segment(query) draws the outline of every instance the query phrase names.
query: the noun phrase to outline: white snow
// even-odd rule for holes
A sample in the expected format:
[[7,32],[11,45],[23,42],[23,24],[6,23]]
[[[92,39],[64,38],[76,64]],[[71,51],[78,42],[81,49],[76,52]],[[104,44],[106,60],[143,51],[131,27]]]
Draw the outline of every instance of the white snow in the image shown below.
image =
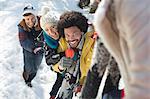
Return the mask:
[[52,11],[57,12],[55,13],[59,15],[62,13],[67,10],[73,10],[80,11],[84,12],[79,8],[77,6],[78,0],[0,0],[0,99],[49,99],[49,92],[51,89],[53,85],[56,78],[56,73],[52,72],[48,66],[46,64],[44,58],[39,70],[35,78],[32,82],[33,84],[33,88],[30,88],[26,86],[22,77],[23,65],[23,60],[22,49],[19,43],[18,38],[18,33],[17,24],[21,21],[22,17],[22,11],[24,7],[25,4],[30,3],[40,12],[40,9],[44,6],[48,6]]

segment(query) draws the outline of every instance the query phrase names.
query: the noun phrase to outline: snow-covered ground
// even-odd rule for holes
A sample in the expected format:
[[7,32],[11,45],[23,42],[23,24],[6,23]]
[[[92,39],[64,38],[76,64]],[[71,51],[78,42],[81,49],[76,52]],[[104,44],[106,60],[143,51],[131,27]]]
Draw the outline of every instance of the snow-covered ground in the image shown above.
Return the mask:
[[33,88],[30,88],[26,86],[22,77],[23,65],[23,60],[22,49],[19,43],[18,38],[18,32],[17,25],[20,21],[22,18],[22,11],[25,5],[25,4],[30,3],[40,12],[41,8],[44,6],[48,6],[52,10],[58,14],[60,14],[67,10],[72,10],[83,11],[77,7],[77,4],[78,0],[0,0],[0,99],[48,99],[49,97],[49,92],[51,89],[53,85],[56,78],[56,74],[50,70],[50,68],[45,64],[45,60],[43,58],[43,61],[38,72],[36,77],[35,78],[32,82],[33,84]]

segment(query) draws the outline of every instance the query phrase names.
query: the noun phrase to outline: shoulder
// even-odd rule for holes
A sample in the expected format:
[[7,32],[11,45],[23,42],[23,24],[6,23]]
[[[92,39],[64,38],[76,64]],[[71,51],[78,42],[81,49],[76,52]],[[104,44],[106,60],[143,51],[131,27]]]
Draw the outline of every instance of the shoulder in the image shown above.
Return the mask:
[[25,22],[23,18],[17,26],[18,26],[18,27],[23,29],[25,26]]
[[86,32],[85,34],[85,38],[88,38],[97,39],[98,35],[97,36],[97,32],[93,31],[89,32]]
[[94,45],[97,38],[97,33],[95,32],[86,32],[85,35],[85,44],[88,44],[92,46]]
[[29,29],[26,24],[24,19],[22,19],[18,25],[19,29],[22,30],[27,31],[28,33]]

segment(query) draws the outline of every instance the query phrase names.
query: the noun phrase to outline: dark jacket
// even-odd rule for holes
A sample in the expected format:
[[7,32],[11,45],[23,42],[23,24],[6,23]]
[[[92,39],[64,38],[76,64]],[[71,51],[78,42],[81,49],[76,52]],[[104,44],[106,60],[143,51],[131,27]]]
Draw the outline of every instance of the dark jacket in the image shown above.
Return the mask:
[[43,41],[44,42],[43,36],[41,30],[42,32],[41,26],[40,28],[39,22],[40,18],[38,17],[37,16],[38,21],[38,25],[37,23],[36,27],[32,28],[32,29],[28,27],[27,26],[24,20],[24,19],[19,23],[18,27],[19,33],[19,37],[20,45],[21,45],[23,49],[24,65],[24,71],[28,72],[29,74],[36,73],[39,67],[39,66],[41,63],[43,56],[43,54],[42,53],[34,54],[33,50],[38,47],[43,47],[44,45]]
[[24,19],[20,22],[18,26],[19,32],[19,40],[21,45],[23,49],[28,51],[32,53],[34,49],[34,48],[38,47],[43,46],[43,36],[41,32],[42,30],[39,23],[40,18],[38,17],[37,16],[38,22],[37,26],[31,29],[30,27],[29,29],[25,23]]

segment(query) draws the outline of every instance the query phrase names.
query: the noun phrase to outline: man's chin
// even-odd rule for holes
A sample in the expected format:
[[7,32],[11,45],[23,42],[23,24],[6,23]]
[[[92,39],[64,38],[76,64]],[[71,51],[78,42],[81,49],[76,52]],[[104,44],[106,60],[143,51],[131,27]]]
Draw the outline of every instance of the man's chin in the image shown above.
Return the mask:
[[76,45],[69,45],[73,48],[76,48],[78,46]]

